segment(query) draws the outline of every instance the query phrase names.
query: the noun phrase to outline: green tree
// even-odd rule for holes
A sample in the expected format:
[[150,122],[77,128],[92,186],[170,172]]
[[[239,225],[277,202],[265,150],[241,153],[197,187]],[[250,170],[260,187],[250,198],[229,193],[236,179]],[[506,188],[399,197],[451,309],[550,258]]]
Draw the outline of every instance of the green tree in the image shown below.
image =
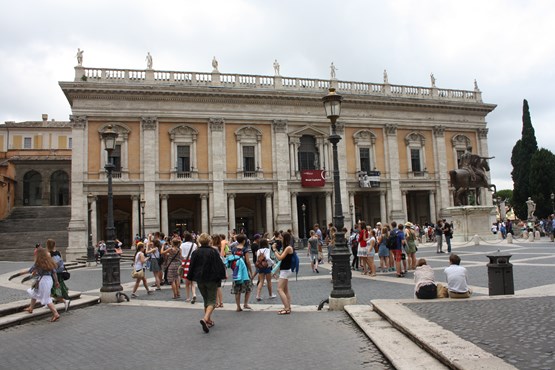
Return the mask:
[[555,155],[549,150],[542,148],[533,155],[530,162],[530,195],[536,204],[535,216],[539,218],[545,218],[553,212],[553,206],[551,198],[551,193],[555,192]]
[[501,189],[503,190],[498,190],[496,194],[502,200],[504,200],[507,206],[512,206],[513,202],[513,190],[511,189]]
[[527,100],[523,100],[523,105],[522,130],[521,139],[517,141],[512,151],[511,162],[513,169],[511,173],[514,185],[513,194],[513,207],[517,216],[521,219],[527,219],[527,212],[526,199],[531,196],[530,183],[530,162],[532,157],[538,150],[534,129],[531,122],[529,108]]

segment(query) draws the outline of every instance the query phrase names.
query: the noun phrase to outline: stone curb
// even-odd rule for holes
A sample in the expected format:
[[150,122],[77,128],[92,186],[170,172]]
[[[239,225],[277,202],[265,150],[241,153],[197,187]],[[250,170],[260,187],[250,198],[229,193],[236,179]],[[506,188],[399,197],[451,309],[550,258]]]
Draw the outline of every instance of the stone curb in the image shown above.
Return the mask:
[[[13,326],[25,323],[51,315],[50,311],[46,306],[34,309],[33,313],[23,312],[20,311],[0,317],[0,330]],[[80,298],[71,300],[70,311],[79,308],[87,307],[96,304],[100,302],[99,297],[76,294]],[[3,305],[0,309],[5,310],[12,310],[18,306],[21,310],[25,307],[29,305],[29,300],[24,300],[10,303]],[[55,306],[61,316],[61,320],[63,320],[64,308],[64,303],[60,303]],[[69,295],[71,297],[75,296],[75,293]]]
[[[373,310],[389,322],[395,328],[451,369],[469,370],[488,369],[516,369],[516,368],[470,342],[464,340],[453,333],[432,322],[420,317],[410,309],[404,306],[404,303],[410,303],[427,304],[427,301],[405,300],[372,300]],[[431,300],[428,302],[441,302],[446,305],[454,301],[449,299]],[[469,299],[486,299],[507,298],[507,296],[499,296],[495,297],[477,297]]]
[[[372,310],[371,306],[361,305],[346,305],[345,310],[360,328],[397,370],[432,370],[447,369],[447,367],[395,328],[387,321]],[[402,355],[400,352],[402,348]]]

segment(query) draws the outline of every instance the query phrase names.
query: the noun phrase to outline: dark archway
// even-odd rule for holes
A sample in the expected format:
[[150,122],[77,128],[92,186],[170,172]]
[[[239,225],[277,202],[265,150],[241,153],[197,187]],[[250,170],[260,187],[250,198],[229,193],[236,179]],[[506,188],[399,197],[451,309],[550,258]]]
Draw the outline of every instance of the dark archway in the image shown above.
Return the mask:
[[58,170],[51,175],[50,182],[50,205],[55,206],[62,206],[69,205],[69,177],[67,173],[62,170]]
[[23,204],[26,206],[38,206],[42,205],[42,177],[40,173],[33,170],[28,172],[24,175],[23,192]]

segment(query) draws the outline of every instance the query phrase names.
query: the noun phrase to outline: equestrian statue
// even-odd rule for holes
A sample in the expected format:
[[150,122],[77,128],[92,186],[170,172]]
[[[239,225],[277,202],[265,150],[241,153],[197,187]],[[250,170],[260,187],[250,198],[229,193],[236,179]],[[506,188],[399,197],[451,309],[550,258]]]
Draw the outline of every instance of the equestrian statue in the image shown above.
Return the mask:
[[454,196],[455,206],[468,205],[468,196],[471,189],[475,190],[476,194],[476,205],[480,205],[480,202],[478,192],[480,188],[486,188],[489,190],[493,190],[495,197],[496,189],[496,185],[488,183],[488,178],[486,172],[491,170],[487,161],[496,157],[482,157],[476,154],[471,153],[472,148],[468,147],[466,152],[460,157],[460,166],[461,168],[449,171],[451,184],[455,189]]

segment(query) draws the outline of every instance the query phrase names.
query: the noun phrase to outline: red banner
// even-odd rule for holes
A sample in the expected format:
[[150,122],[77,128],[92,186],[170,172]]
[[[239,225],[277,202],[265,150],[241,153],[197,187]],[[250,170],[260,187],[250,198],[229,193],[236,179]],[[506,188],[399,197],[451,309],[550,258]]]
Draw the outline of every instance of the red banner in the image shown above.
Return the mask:
[[325,171],[321,170],[305,170],[301,172],[301,181],[302,187],[321,187],[325,186]]

